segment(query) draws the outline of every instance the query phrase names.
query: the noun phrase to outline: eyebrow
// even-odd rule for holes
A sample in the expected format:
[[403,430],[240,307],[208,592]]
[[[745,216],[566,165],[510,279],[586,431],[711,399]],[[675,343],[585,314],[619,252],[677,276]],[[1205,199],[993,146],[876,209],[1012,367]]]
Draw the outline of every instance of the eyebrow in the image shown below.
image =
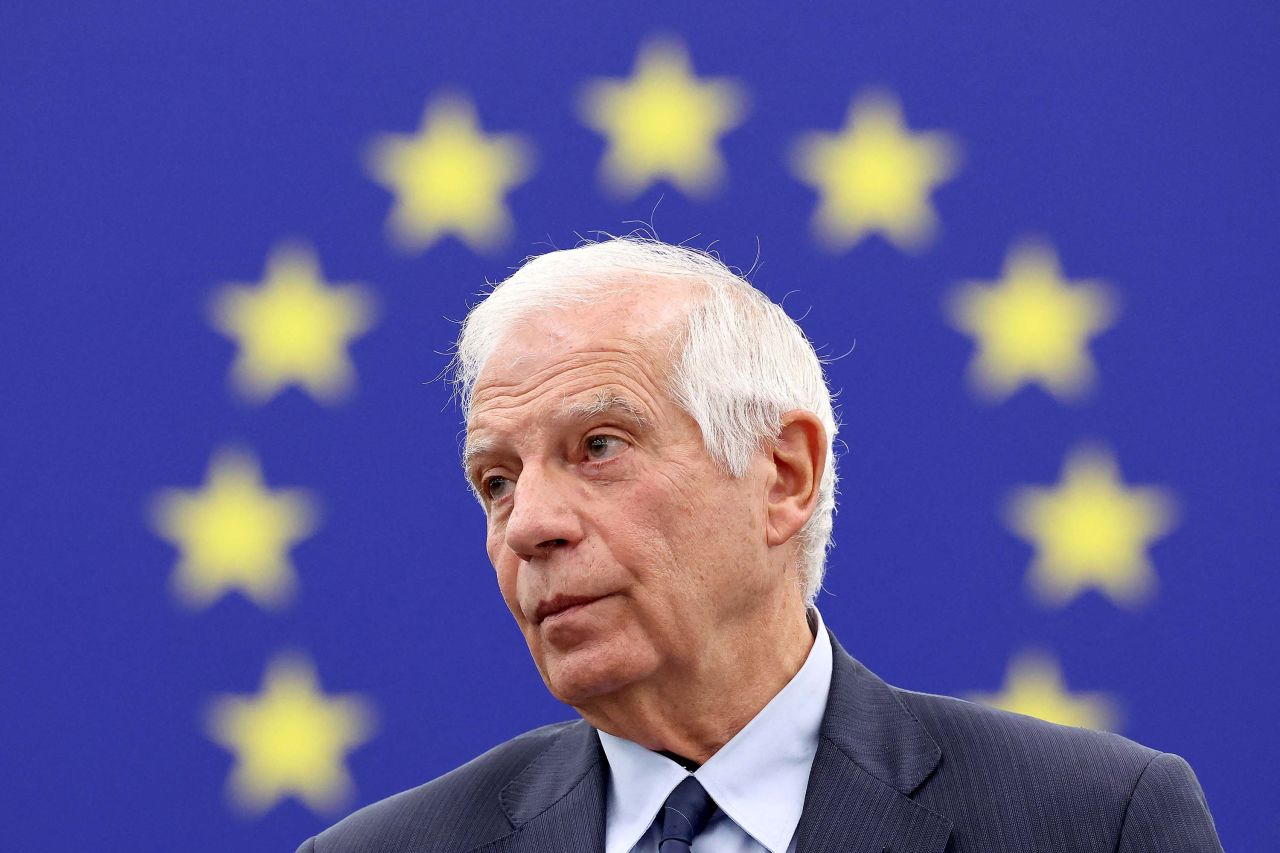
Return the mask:
[[629,399],[607,391],[596,392],[593,400],[575,403],[566,408],[565,413],[571,420],[584,421],[606,413],[614,412],[626,415],[638,427],[645,427],[648,422],[642,409]]
[[[556,419],[578,422],[587,421],[604,414],[615,413],[623,415],[638,429],[644,428],[650,423],[642,408],[629,399],[609,391],[600,391],[595,394],[593,398],[567,405]],[[467,438],[462,455],[462,467],[470,482],[470,469],[476,459],[491,452],[498,445],[495,440],[485,437]]]
[[468,438],[464,447],[462,458],[462,466],[465,473],[469,476],[471,465],[477,457],[487,454],[493,449],[495,442],[489,439],[472,439]]

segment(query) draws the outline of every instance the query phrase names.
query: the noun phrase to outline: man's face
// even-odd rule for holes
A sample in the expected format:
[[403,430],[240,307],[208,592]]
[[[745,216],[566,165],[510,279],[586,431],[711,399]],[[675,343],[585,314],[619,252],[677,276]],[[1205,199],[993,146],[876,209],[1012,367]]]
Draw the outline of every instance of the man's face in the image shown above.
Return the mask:
[[[664,328],[672,320],[678,295],[665,285],[647,285],[636,292],[619,291],[590,305],[544,313],[512,330],[485,365],[476,385],[468,428],[468,476],[479,491],[487,513],[487,548],[503,596],[523,633],[542,676],[553,695],[572,706],[634,686],[690,677],[708,667],[725,665],[768,602],[778,602],[780,573],[769,570],[765,531],[767,473],[757,459],[741,480],[724,473],[705,450],[699,426],[663,391],[669,366]],[[544,619],[541,611],[564,604],[557,597],[590,601]]]

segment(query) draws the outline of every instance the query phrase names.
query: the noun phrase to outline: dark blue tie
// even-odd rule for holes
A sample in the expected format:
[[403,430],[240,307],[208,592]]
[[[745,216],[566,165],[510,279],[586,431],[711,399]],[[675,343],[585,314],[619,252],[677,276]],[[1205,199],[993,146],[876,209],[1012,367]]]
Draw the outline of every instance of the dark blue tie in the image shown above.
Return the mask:
[[687,776],[671,793],[664,804],[661,816],[661,839],[659,845],[659,853],[690,853],[693,839],[704,827],[717,806],[694,776]]

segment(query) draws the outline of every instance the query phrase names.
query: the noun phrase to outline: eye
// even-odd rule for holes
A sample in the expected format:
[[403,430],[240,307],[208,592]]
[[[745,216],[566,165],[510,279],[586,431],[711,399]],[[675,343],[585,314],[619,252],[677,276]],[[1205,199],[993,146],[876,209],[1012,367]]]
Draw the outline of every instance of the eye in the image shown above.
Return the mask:
[[585,452],[588,459],[594,461],[601,461],[609,459],[615,456],[627,447],[627,442],[616,436],[605,434],[597,434],[588,437],[586,441]]
[[512,481],[508,478],[496,475],[487,477],[483,480],[483,490],[486,496],[491,500],[496,500],[501,498],[512,485]]

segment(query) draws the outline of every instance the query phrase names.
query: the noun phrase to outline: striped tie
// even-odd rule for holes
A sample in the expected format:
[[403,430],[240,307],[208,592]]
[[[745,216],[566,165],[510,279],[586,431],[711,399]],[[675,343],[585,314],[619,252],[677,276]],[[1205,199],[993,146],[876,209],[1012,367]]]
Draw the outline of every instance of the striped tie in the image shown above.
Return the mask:
[[662,830],[659,853],[690,853],[694,836],[703,829],[717,806],[694,776],[687,776],[672,792],[664,803],[661,822]]

